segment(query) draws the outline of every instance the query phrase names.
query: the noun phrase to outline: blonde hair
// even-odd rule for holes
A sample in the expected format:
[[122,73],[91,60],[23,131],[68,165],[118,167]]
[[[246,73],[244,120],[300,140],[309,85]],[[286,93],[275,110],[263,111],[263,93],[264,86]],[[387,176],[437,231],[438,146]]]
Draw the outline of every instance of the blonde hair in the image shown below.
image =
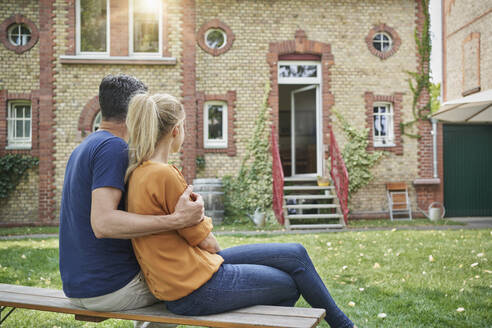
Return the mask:
[[168,94],[158,94],[150,95],[147,93],[140,93],[133,96],[129,103],[126,121],[129,137],[129,165],[125,175],[125,182],[127,182],[131,174],[138,166],[151,157],[155,150],[155,147],[162,137],[170,133],[173,128],[184,120],[184,110],[183,106],[177,98]]

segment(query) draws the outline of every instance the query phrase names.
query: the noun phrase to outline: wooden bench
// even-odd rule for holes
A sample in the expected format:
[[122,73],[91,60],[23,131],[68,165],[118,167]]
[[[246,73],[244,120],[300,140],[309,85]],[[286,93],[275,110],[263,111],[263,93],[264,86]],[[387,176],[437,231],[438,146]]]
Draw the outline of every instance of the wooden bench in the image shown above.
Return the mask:
[[[117,319],[132,320],[211,327],[290,327],[294,328],[315,327],[325,317],[325,310],[313,308],[298,308],[274,306],[255,306],[215,315],[201,316],[186,316],[176,315],[166,310],[164,304],[160,303],[147,307],[128,311],[110,312],[100,312],[83,309],[75,306],[65,297],[62,291],[50,289],[4,284],[0,284],[0,326],[16,308],[21,308],[70,314],[74,314],[76,320],[95,322],[103,321],[110,318]],[[13,308],[8,312],[7,307]]]

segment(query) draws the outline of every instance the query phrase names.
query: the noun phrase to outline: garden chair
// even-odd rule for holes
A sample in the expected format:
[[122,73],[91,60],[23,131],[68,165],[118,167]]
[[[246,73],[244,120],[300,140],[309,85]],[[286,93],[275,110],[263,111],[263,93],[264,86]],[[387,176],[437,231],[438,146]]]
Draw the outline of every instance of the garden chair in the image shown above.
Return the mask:
[[[391,222],[395,219],[401,219],[412,220],[411,208],[409,199],[407,186],[405,182],[393,182],[389,183],[386,183],[386,188]],[[397,218],[394,216],[399,216]]]

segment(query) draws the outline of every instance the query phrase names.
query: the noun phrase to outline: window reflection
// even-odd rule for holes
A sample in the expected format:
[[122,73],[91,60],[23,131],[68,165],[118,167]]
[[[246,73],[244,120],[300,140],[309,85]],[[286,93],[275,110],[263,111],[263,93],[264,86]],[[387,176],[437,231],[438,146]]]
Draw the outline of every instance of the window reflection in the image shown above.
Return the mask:
[[294,77],[317,77],[317,65],[297,65],[293,64],[295,65],[280,65],[279,70],[279,77],[285,77],[283,78]]
[[80,51],[87,52],[105,52],[107,43],[106,39],[107,37],[106,33],[107,29],[107,0],[80,0]]
[[133,0],[133,52],[141,52],[150,53],[159,51],[159,9],[152,6],[141,6],[137,0]]
[[209,105],[208,110],[208,140],[220,139],[219,140],[223,138],[223,106],[219,105]]

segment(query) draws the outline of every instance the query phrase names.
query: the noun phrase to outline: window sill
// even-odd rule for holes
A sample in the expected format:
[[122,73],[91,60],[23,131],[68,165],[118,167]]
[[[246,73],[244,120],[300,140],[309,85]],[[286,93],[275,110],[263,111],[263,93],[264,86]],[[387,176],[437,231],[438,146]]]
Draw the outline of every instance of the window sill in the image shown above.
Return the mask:
[[75,56],[63,55],[59,57],[62,64],[100,64],[133,65],[176,65],[176,58],[172,57],[155,57],[119,56],[87,56],[77,55]]
[[32,146],[30,145],[23,146],[21,145],[10,145],[5,147],[6,150],[31,150],[32,148]]
[[372,147],[377,148],[387,148],[394,147],[397,145],[393,144],[388,144],[382,145],[378,144],[377,146],[376,144]]
[[413,182],[414,185],[439,185],[440,183],[440,179],[438,178],[423,178],[419,179],[415,179]]
[[205,145],[204,148],[206,150],[227,150],[228,148],[228,146],[226,145]]

